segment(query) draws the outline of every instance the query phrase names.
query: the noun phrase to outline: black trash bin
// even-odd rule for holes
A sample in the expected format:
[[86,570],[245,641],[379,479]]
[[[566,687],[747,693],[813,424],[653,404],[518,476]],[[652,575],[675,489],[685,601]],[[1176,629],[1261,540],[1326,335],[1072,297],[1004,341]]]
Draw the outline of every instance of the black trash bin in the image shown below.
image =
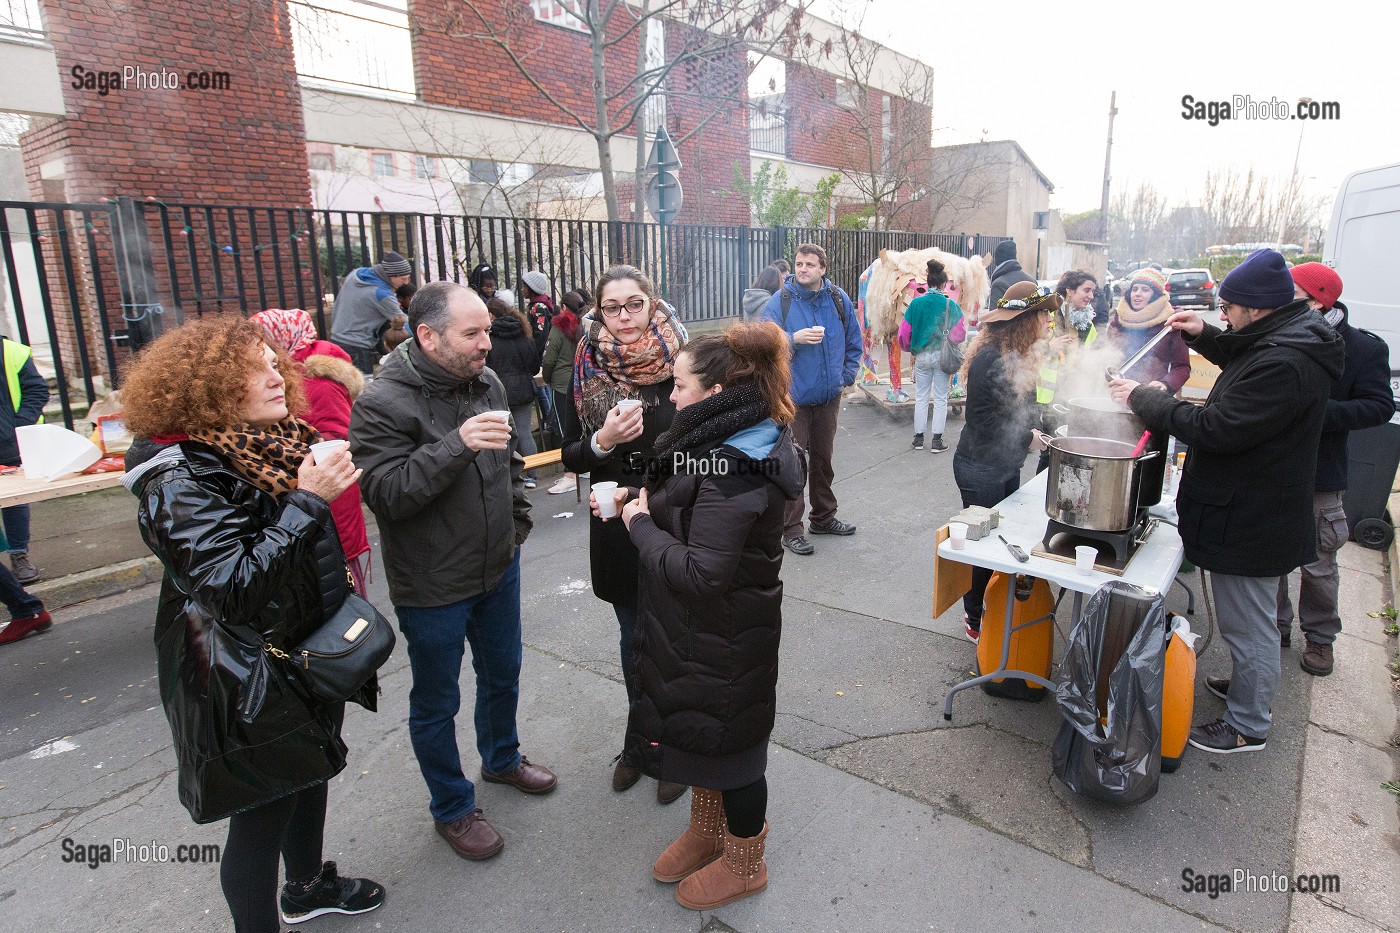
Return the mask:
[[1400,462],[1400,423],[1394,420],[1376,427],[1350,432],[1348,440],[1349,465],[1348,474],[1348,488],[1344,494],[1343,502],[1352,540],[1366,547],[1379,550],[1388,548],[1395,533],[1387,512],[1388,501]]

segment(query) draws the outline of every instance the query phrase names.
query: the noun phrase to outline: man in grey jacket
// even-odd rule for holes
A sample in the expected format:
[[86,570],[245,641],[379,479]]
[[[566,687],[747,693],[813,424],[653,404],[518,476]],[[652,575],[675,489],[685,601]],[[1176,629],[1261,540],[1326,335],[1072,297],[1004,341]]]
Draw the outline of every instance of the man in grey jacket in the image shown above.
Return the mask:
[[386,325],[402,311],[395,291],[411,280],[411,265],[399,253],[389,251],[374,266],[358,268],[345,278],[334,303],[330,340],[346,351],[357,368],[371,376],[381,353],[381,337]]
[[391,599],[407,644],[413,679],[409,700],[409,735],[431,797],[430,808],[438,834],[464,859],[485,859],[497,854],[505,843],[476,806],[474,783],[463,774],[455,727],[462,659],[469,643],[476,677],[475,725],[484,781],[508,784],[527,794],[546,794],[556,787],[555,774],[520,755],[516,721],[522,651],[520,612],[520,547],[532,527],[521,471],[523,459],[511,451],[513,431],[503,384],[485,365],[491,323],[484,303],[470,288],[439,281],[420,288],[408,309],[411,339],[400,345],[353,408],[349,435],[355,463],[363,468],[362,495],[378,520]]

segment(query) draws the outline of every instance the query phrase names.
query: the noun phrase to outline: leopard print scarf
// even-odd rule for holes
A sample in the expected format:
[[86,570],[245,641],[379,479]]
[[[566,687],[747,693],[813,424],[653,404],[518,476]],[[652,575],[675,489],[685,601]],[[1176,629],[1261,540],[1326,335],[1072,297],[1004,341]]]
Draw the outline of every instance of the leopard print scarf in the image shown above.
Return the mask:
[[319,433],[308,423],[293,417],[288,417],[269,428],[258,428],[246,423],[235,425],[227,429],[189,432],[189,437],[213,448],[230,460],[236,471],[253,484],[276,497],[298,488],[297,472],[306,456],[310,454],[310,445],[321,440]]

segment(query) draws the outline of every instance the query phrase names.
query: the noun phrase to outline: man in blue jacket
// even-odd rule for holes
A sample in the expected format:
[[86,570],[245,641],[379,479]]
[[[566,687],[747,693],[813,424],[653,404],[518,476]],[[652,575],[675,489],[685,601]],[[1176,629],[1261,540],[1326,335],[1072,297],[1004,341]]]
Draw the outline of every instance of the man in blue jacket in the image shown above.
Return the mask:
[[391,251],[384,254],[380,261],[372,266],[357,268],[344,279],[333,307],[330,340],[346,351],[357,368],[367,375],[373,375],[375,364],[381,356],[381,338],[390,322],[402,312],[395,290],[411,280],[411,265],[401,254]]
[[[1317,525],[1317,560],[1302,567],[1298,607],[1299,624],[1307,643],[1300,660],[1301,669],[1315,676],[1326,676],[1333,670],[1333,644],[1342,627],[1338,606],[1339,577],[1336,553],[1351,535],[1342,501],[1348,478],[1348,432],[1385,424],[1396,411],[1389,383],[1389,351],[1386,343],[1378,336],[1348,325],[1346,307],[1339,300],[1343,283],[1336,271],[1318,262],[1308,262],[1291,268],[1296,299],[1305,299],[1342,338],[1346,353],[1343,374],[1333,382],[1325,412],[1319,449],[1313,507]],[[1289,597],[1288,577],[1279,578],[1277,617],[1282,645],[1290,645],[1293,610]],[[1221,687],[1207,679],[1208,688]]]
[[[826,279],[827,257],[822,247],[806,242],[797,246],[792,274],[764,308],[761,319],[778,324],[789,334],[793,349],[791,396],[798,410],[791,427],[797,444],[807,450],[811,534],[852,535],[857,528],[836,518],[838,504],[832,488],[834,473],[832,461],[842,390],[855,382],[862,348],[861,332],[851,301],[842,290]],[[793,554],[810,555],[816,550],[804,535],[804,500],[801,496],[787,505],[783,543]]]

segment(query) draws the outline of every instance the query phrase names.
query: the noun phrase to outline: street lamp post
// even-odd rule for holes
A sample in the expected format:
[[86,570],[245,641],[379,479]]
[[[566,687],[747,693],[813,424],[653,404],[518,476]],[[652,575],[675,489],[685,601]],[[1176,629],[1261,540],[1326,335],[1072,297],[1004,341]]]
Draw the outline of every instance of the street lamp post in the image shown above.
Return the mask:
[[[1290,216],[1296,185],[1297,172],[1303,134],[1307,121],[1300,121],[1300,128],[1297,145],[1295,149],[1295,159],[1289,181],[1289,187],[1283,212],[1280,218],[1275,248],[1281,251],[1286,231],[1286,224]],[[1303,97],[1298,100],[1298,105],[1305,105],[1313,102],[1307,97]]]

